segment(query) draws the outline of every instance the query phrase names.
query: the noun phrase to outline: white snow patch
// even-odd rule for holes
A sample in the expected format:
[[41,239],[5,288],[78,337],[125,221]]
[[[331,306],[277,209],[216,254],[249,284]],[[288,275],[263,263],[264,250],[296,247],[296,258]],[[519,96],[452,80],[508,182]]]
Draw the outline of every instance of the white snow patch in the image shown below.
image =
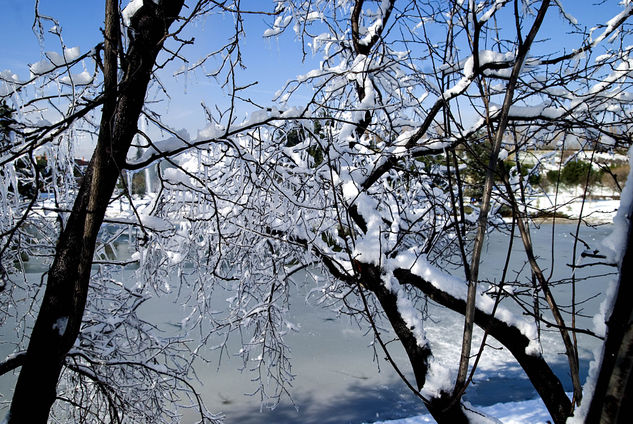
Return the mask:
[[368,45],[374,37],[382,31],[384,23],[384,18],[391,5],[389,0],[382,0],[380,7],[379,17],[367,28],[367,32],[361,40],[359,40],[359,44],[364,45]]
[[75,60],[80,57],[80,48],[77,46],[73,47],[64,49],[64,56],[65,62],[71,62]]
[[172,229],[172,224],[168,221],[164,219],[155,216],[143,215],[139,215],[141,222],[143,226],[155,231],[168,231]]
[[343,196],[346,201],[350,201],[354,199],[359,193],[359,191],[355,184],[353,180],[349,180],[342,185],[342,188]]
[[[478,411],[485,413],[486,415],[496,417],[498,421],[504,424],[544,424],[552,419],[540,398],[532,400],[494,404],[494,405],[482,407],[477,407]],[[374,424],[428,424],[437,422],[428,414],[415,417],[406,418],[388,421],[375,422]]]
[[72,77],[64,76],[61,80],[62,84],[73,85],[89,85],[93,80],[92,76],[88,71],[84,71],[78,74],[73,74]]
[[422,396],[431,397],[437,397],[443,392],[449,392],[453,389],[455,378],[451,368],[442,362],[438,361],[435,357],[432,357],[429,363],[429,370],[427,374],[425,384],[420,392]]
[[7,96],[15,90],[20,81],[18,75],[14,73],[9,70],[5,70],[0,72],[0,96]]
[[413,334],[419,347],[423,347],[428,345],[423,328],[423,321],[420,312],[416,309],[411,300],[407,298],[403,290],[398,290],[397,297],[397,307],[400,315]]
[[617,282],[613,280],[608,283],[606,291],[605,298],[601,303],[599,307],[599,312],[595,314],[592,320],[594,325],[594,332],[599,336],[605,337],[607,328],[606,329],[607,312],[612,310],[612,304],[616,290],[617,286]]
[[566,11],[563,6],[559,0],[555,0],[556,3],[559,8],[561,13],[571,24],[576,25],[578,24],[578,20],[573,16],[567,12]]
[[603,353],[603,348],[601,344],[594,349],[594,359],[590,362],[589,367],[588,375],[582,389],[583,395],[583,401],[577,409],[575,410],[573,415],[567,419],[566,424],[585,424],[585,418],[591,403],[590,401],[595,390],[595,386],[601,366]]
[[595,61],[596,63],[600,63],[605,61],[613,57],[613,55],[609,53],[610,54],[605,54],[597,56],[595,59]]
[[45,74],[56,68],[67,64],[77,59],[80,55],[80,51],[79,47],[65,48],[62,55],[54,51],[45,52],[45,59],[30,65],[29,69],[32,77]]
[[353,253],[353,257],[357,260],[362,262],[380,265],[382,257],[380,238],[381,230],[381,219],[376,213],[368,218],[364,217],[367,223],[367,232],[363,236],[358,238]]
[[123,21],[124,21],[124,25],[129,27],[131,24],[131,19],[143,5],[143,0],[132,0],[125,8],[122,13]]
[[270,28],[265,30],[263,34],[263,37],[272,37],[278,35],[282,32],[283,32],[283,28],[276,27],[278,28]]
[[[613,230],[611,234],[602,241],[603,250],[607,257],[608,262],[619,264],[622,260],[622,256],[625,250],[629,226],[629,220],[627,216],[633,201],[633,167],[631,167],[627,180],[621,194],[620,205],[616,214],[613,220]],[[629,151],[629,164],[633,158],[633,146]]]
[[482,24],[486,22],[500,9],[510,0],[496,0],[495,4],[485,13],[483,14],[479,20],[480,24]]
[[181,170],[177,168],[169,168],[164,170],[163,176],[165,181],[166,182],[171,185],[180,185],[184,186],[188,188],[195,188],[191,178],[187,174]]
[[189,142],[189,135],[187,131],[183,129],[176,132],[177,136],[174,136],[165,140],[158,141],[154,143],[153,147],[149,147],[139,158],[128,158],[128,164],[139,164],[154,158],[160,157],[162,155],[168,155],[176,151],[181,151],[192,145]]
[[198,141],[205,140],[212,140],[220,137],[225,134],[226,130],[224,126],[216,124],[212,124],[203,129],[198,131],[197,138]]

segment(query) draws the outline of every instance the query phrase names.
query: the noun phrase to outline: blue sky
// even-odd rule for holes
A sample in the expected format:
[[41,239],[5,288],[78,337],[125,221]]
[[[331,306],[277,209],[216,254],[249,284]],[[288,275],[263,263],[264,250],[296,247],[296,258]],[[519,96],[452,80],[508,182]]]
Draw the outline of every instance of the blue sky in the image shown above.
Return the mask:
[[[308,63],[302,63],[301,48],[291,31],[278,38],[263,39],[261,35],[273,21],[272,17],[257,15],[248,15],[246,23],[247,37],[242,41],[243,55],[247,70],[241,71],[240,82],[244,84],[257,81],[258,85],[249,91],[252,98],[263,104],[270,103],[274,92],[280,88],[288,78],[305,73],[319,64],[308,54]],[[34,0],[0,0],[0,33],[3,41],[0,45],[0,70],[10,69],[22,78],[28,77],[28,64],[39,61],[41,52],[53,50],[60,52],[59,43],[49,36],[43,48],[32,31]],[[164,81],[170,91],[171,99],[163,105],[163,112],[168,115],[172,124],[188,129],[192,135],[206,124],[200,106],[202,100],[210,107],[217,103],[226,105],[226,98],[217,87],[217,83],[204,77],[204,72],[193,72],[177,81]],[[53,16],[58,19],[63,30],[64,41],[67,47],[80,46],[82,53],[93,47],[102,40],[100,29],[103,25],[103,1],[87,0],[40,0],[41,13]],[[191,34],[196,36],[195,47],[185,47],[184,54],[194,62],[206,52],[218,47],[231,33],[234,23],[230,16],[212,16],[193,25]],[[566,0],[565,4],[568,12],[590,27],[598,23],[603,23],[619,11],[618,0],[597,1],[598,7],[593,0]],[[577,47],[561,30],[560,21],[554,14],[545,24],[541,33],[560,49]],[[246,8],[273,8],[273,2],[262,0],[243,0],[242,5]],[[206,71],[213,69],[212,61]],[[304,100],[297,96],[295,103]],[[247,106],[240,109],[245,113]]]
[[[289,76],[307,72],[315,63],[301,64],[300,48],[287,45],[292,43],[292,35],[264,40],[261,36],[274,18],[262,15],[248,15],[246,30],[247,36],[242,42],[243,56],[247,69],[241,72],[240,78],[242,83],[259,82],[248,91],[256,102],[270,103],[274,93],[282,86]],[[41,52],[50,51],[62,51],[59,42],[49,35],[44,46],[41,46],[32,29],[34,17],[33,1],[21,0],[0,0],[0,34],[4,42],[0,43],[0,70],[9,69],[23,79],[29,76],[28,64],[39,61]],[[62,27],[64,43],[67,47],[80,46],[82,54],[103,40],[100,30],[103,26],[103,2],[91,0],[40,0],[40,13],[54,16]],[[216,103],[226,104],[225,98],[217,88],[217,83],[208,80],[201,71],[189,73],[186,80],[182,76],[176,81],[164,81],[170,90],[171,100],[165,104],[164,110],[170,115],[170,121],[177,122],[192,132],[205,126],[204,117],[199,103],[204,100],[210,108]],[[219,45],[230,36],[234,24],[232,18],[227,15],[210,17],[194,24],[190,33],[196,37],[196,44],[192,47],[185,47],[184,54],[193,62]],[[267,6],[271,11],[274,3],[257,0],[248,0],[241,3],[247,8]],[[211,71],[217,62],[211,61],[206,70]],[[44,28],[52,27],[52,23]]]
[[[271,17],[250,15],[247,21],[247,37],[243,44],[245,51],[244,55],[252,72],[261,82],[262,89],[274,92],[279,86],[281,69],[286,76],[295,68],[300,71],[309,67],[300,65],[299,46],[292,43],[290,34],[285,34],[282,38],[262,39],[261,35],[272,21]],[[0,33],[3,41],[0,45],[0,70],[10,69],[22,76],[28,75],[28,69],[24,64],[36,62],[42,49],[32,30],[34,0],[0,0]],[[67,46],[82,46],[82,52],[101,41],[100,29],[103,25],[103,2],[92,0],[40,0],[41,13],[56,17],[62,26],[64,39]],[[617,4],[620,0],[568,0],[564,1],[567,11],[589,26],[605,21],[620,9]],[[232,20],[228,17],[221,18],[213,17],[208,22],[199,24],[195,28],[198,51],[202,52],[210,44],[207,40],[226,37],[232,26]],[[241,3],[247,8],[267,7],[271,11],[273,2],[264,0],[246,0]],[[550,34],[554,37],[560,36],[560,25],[547,25],[547,20],[542,33]],[[59,50],[59,45],[47,44],[43,51]]]

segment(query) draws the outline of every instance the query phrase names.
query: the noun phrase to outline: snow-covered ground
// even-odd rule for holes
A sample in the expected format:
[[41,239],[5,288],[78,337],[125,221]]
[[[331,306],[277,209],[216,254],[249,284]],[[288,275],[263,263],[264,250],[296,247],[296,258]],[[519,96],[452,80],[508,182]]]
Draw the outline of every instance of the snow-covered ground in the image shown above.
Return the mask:
[[[544,211],[573,219],[577,219],[582,214],[583,219],[592,224],[611,224],[620,204],[619,194],[607,189],[597,188],[592,191],[592,195],[584,199],[581,188],[565,188],[556,193],[544,193],[532,195],[528,199],[533,210]],[[105,219],[121,223],[127,222],[121,216],[127,212],[132,222],[136,222],[136,215],[133,215],[126,199],[118,198],[109,205]],[[151,210],[156,196],[154,192],[141,196],[133,196],[136,209],[141,216],[144,225],[153,227],[159,224],[157,220],[152,221],[144,212]],[[55,217],[56,207],[52,199],[47,199],[41,204],[44,215]]]
[[600,188],[596,188],[588,198],[584,199],[582,190],[578,188],[571,188],[567,189],[562,189],[557,193],[546,193],[530,197],[532,207],[539,210],[543,210],[565,216],[571,219],[577,219],[580,215],[588,222],[594,224],[605,224],[612,223],[620,203],[619,196],[610,190]]
[[[551,421],[549,414],[540,399],[534,399],[525,401],[501,403],[485,407],[472,408],[489,416],[496,417],[502,424],[544,424]],[[377,422],[373,424],[409,424],[436,423],[430,415],[422,415],[416,417],[387,421]]]

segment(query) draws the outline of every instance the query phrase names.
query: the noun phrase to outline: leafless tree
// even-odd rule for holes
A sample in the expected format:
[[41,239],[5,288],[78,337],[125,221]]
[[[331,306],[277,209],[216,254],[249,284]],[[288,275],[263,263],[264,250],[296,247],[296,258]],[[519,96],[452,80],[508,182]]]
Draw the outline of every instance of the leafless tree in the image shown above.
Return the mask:
[[[631,117],[628,101],[630,86],[628,40],[628,21],[633,9],[629,4],[601,27],[586,33],[560,2],[540,1],[451,2],[387,1],[376,2],[281,2],[282,12],[266,35],[275,37],[291,27],[308,48],[323,55],[320,68],[291,80],[278,96],[282,105],[306,85],[313,87],[313,99],[297,112],[295,127],[277,125],[251,133],[252,140],[234,147],[245,160],[257,162],[248,172],[259,195],[272,202],[263,216],[243,222],[244,229],[280,244],[302,246],[309,255],[304,264],[321,263],[333,280],[326,291],[375,329],[377,339],[390,357],[381,327],[386,318],[406,352],[416,380],[408,383],[439,422],[470,422],[473,413],[460,404],[490,335],[512,353],[542,398],[555,422],[564,423],[583,399],[578,359],[578,333],[601,338],[593,329],[577,327],[576,318],[581,300],[575,297],[575,285],[570,283],[571,305],[563,307],[551,287],[560,284],[545,272],[531,239],[530,224],[535,208],[527,199],[532,190],[527,177],[520,174],[521,158],[533,150],[570,138],[580,140],[582,149],[593,149],[598,141],[611,149],[629,146]],[[440,365],[424,335],[423,311],[415,307],[416,300],[426,298],[465,316],[462,353],[454,381],[435,381]],[[479,275],[482,248],[492,225],[519,236],[530,272],[528,281],[511,281],[507,265],[501,277]],[[561,383],[542,354],[539,329],[545,325],[558,331],[572,379],[574,396],[570,402]],[[577,44],[568,52],[539,35],[545,19],[555,20],[576,34]],[[481,168],[479,204],[468,204],[465,153],[477,157],[466,166]],[[484,330],[484,340],[478,350],[471,349],[474,325]],[[502,224],[498,213],[503,205],[510,210],[510,221]],[[513,156],[517,166],[509,170],[503,160]],[[259,210],[253,203],[245,209]]]
[[[239,67],[243,12],[238,1],[126,1],[106,0],[103,41],[82,55],[78,48],[65,46],[60,24],[53,17],[42,15],[36,1],[34,30],[41,40],[59,40],[60,52],[47,52],[40,61],[30,66],[31,76],[27,81],[8,71],[2,73],[2,143],[1,148],[2,222],[0,251],[3,325],[15,324],[19,332],[16,352],[0,365],[2,374],[20,368],[7,419],[8,423],[39,422],[178,422],[184,408],[196,410],[200,422],[215,422],[219,417],[206,410],[190,379],[196,348],[182,332],[171,337],[158,334],[155,324],[144,320],[138,309],[161,287],[161,273],[139,283],[122,280],[117,270],[135,260],[117,258],[115,244],[128,227],[138,229],[138,239],[129,231],[130,243],[148,241],[152,232],[175,232],[144,212],[126,182],[127,157],[140,148],[148,149],[155,142],[150,133],[141,131],[137,125],[144,119],[160,132],[177,135],[162,119],[156,102],[146,102],[149,86],[158,90],[158,97],[167,95],[161,77],[173,73],[172,64],[182,64],[184,70],[200,68],[220,57],[220,67],[210,76],[234,103],[240,89],[235,82],[235,67]],[[192,23],[230,13],[235,19],[234,33],[217,43],[218,48],[196,62],[182,55],[195,40],[187,32]],[[97,139],[95,152],[86,167],[75,159],[74,150],[81,137]],[[47,267],[41,281],[31,282],[24,276],[27,261],[37,261]],[[233,114],[234,104],[221,113]],[[119,213],[106,212],[119,207]]]
[[[108,1],[103,45],[83,57],[70,50],[34,65],[31,82],[3,73],[7,102],[22,113],[11,117],[8,141],[2,143],[3,191],[2,251],[4,304],[15,303],[25,289],[28,298],[43,302],[25,350],[3,362],[0,371],[21,367],[9,422],[45,422],[56,399],[51,417],[89,421],[178,420],[174,410],[153,404],[179,404],[183,395],[165,388],[172,384],[190,396],[202,420],[213,420],[183,377],[201,346],[239,334],[245,367],[255,373],[261,399],[281,399],[292,376],[284,335],[293,328],[287,317],[291,278],[300,268],[316,274],[321,295],[371,329],[390,362],[439,423],[472,422],[477,413],[461,403],[491,337],[512,354],[544,402],[555,423],[564,423],[572,414],[595,423],[607,398],[625,414],[629,339],[612,330],[629,311],[624,287],[618,294],[606,346],[607,357],[594,396],[583,392],[578,355],[578,334],[602,339],[600,331],[576,325],[579,304],[573,280],[563,301],[553,287],[561,284],[546,272],[531,238],[533,186],[521,171],[522,159],[542,147],[573,139],[590,151],[599,142],[612,151],[630,145],[631,117],[630,2],[624,2],[611,21],[587,31],[565,9],[562,1],[501,0],[491,1],[276,1],[266,38],[294,31],[305,54],[322,54],[319,69],[291,78],[279,92],[276,105],[265,108],[254,105],[237,79],[244,11],[239,2],[145,2],[133,13],[126,14],[123,36],[118,2]],[[213,53],[194,64],[183,58],[188,23],[215,12],[230,13],[235,17],[235,35],[216,51],[220,70],[208,73],[220,82],[231,101],[227,110],[207,108],[207,127],[192,138],[172,129],[144,101],[150,80],[161,88],[159,74],[170,62],[184,62],[184,72],[200,70]],[[192,344],[181,338],[157,338],[136,311],[151,296],[177,281],[176,297],[188,310],[181,329],[197,329],[201,342]],[[429,300],[465,317],[460,361],[449,365],[434,355],[423,304]],[[138,285],[117,281],[111,251],[128,226],[135,228]],[[571,401],[542,352],[541,327],[553,328],[560,339],[575,391]],[[150,202],[140,206],[125,187],[115,187],[123,175],[157,165],[159,185]],[[481,250],[492,231],[507,231],[509,244],[502,275],[481,275]],[[98,136],[97,149],[79,184],[75,178],[70,142],[82,130]],[[41,286],[18,281],[24,257],[54,257]],[[522,244],[529,273],[513,279],[509,264],[515,233]],[[45,203],[18,190],[18,160],[24,182],[37,191],[50,187],[54,201]],[[540,34],[546,20],[557,22],[561,38],[569,30],[570,50]],[[215,289],[233,292],[225,312],[210,307]],[[408,364],[399,364],[390,353],[390,330],[407,353]],[[139,118],[170,135],[160,142],[137,127]],[[48,146],[49,150],[50,174],[44,175],[35,157]],[[94,71],[80,77],[72,73],[81,60],[93,59]],[[257,109],[242,121],[237,117],[235,103],[244,101]],[[130,388],[161,382],[142,394],[117,387],[114,381],[126,381]],[[66,80],[62,93],[47,95],[47,84]],[[308,93],[313,97],[299,107],[291,105],[296,95]],[[601,262],[619,262],[618,254],[599,252]],[[484,331],[480,346],[472,346],[475,325]],[[58,115],[42,125],[44,105]],[[539,155],[533,173],[541,170],[548,157]],[[38,95],[26,95],[33,83],[42,84]],[[415,381],[407,381],[405,367],[412,368]],[[55,223],[46,217],[46,208],[54,209]],[[30,327],[28,315],[19,317],[20,325]],[[104,230],[104,223],[113,223],[114,235]],[[509,211],[509,220],[500,219],[502,207]],[[471,204],[471,190],[481,197]],[[33,394],[43,402],[31,406]],[[121,204],[119,213],[106,213]]]

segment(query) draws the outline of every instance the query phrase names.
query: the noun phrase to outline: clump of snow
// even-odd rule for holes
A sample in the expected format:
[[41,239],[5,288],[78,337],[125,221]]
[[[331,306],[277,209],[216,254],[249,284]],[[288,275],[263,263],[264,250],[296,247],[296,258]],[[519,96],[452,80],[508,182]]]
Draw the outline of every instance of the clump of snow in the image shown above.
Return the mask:
[[614,56],[611,54],[604,54],[596,57],[595,60],[596,63],[600,63],[612,58]]
[[16,86],[20,81],[18,75],[14,73],[9,70],[5,70],[0,72],[0,96],[8,96],[12,92],[13,92]]
[[383,235],[384,231],[382,227],[383,222],[382,217],[379,212],[376,200],[364,193],[356,194],[355,199],[353,195],[358,192],[354,184],[351,180],[343,185],[344,195],[353,199],[359,213],[365,221],[367,226],[367,230],[364,235],[357,238],[353,253],[354,258],[363,262],[379,265],[383,262],[382,254],[383,248],[381,239]]
[[123,22],[124,20],[124,25],[129,27],[131,24],[131,19],[143,5],[143,0],[132,0],[124,9],[122,12]]
[[578,24],[578,20],[573,16],[566,11],[560,1],[561,0],[555,0],[556,3],[559,9],[561,14],[573,25],[577,25]]
[[382,31],[384,23],[384,18],[387,14],[391,6],[391,2],[388,0],[382,0],[378,14],[378,16],[374,22],[367,28],[365,36],[360,40],[359,39],[359,44],[364,45],[368,45],[374,37]]
[[62,84],[73,85],[89,85],[93,80],[92,75],[88,72],[84,70],[84,71],[78,74],[73,74],[72,77],[64,76],[61,80]]
[[419,311],[416,309],[411,300],[407,298],[405,293],[403,290],[399,290],[397,294],[397,307],[400,315],[413,334],[419,347],[425,347],[428,343],[424,334],[422,317]]
[[439,361],[433,356],[429,362],[429,370],[427,374],[425,383],[420,392],[422,396],[429,397],[438,397],[443,392],[450,392],[454,386],[455,376],[452,369],[442,362]]
[[284,30],[281,28],[269,28],[264,32],[263,37],[272,37],[277,35],[281,33]]
[[66,62],[70,62],[76,60],[80,55],[80,48],[77,46],[73,47],[64,49],[64,58]]
[[354,181],[352,180],[347,180],[342,186],[342,188],[343,196],[346,201],[350,201],[354,199],[359,193],[359,191]]
[[[619,264],[622,260],[622,256],[625,250],[629,224],[629,218],[627,215],[630,211],[633,200],[633,167],[631,167],[627,180],[621,194],[620,205],[616,215],[613,220],[613,230],[611,234],[602,241],[603,251],[607,257],[608,262]],[[629,162],[633,157],[633,146],[629,151]]]
[[356,260],[376,265],[380,265],[382,256],[380,240],[381,232],[381,218],[377,215],[372,215],[367,221],[367,232],[356,240],[356,244],[353,252],[353,256]]
[[54,51],[50,51],[45,53],[46,60],[44,60],[31,66],[45,66],[49,65],[56,66],[61,66],[68,62],[71,62],[79,57],[79,49],[80,48],[76,47],[64,49],[63,56]]
[[603,33],[599,36],[591,43],[591,47],[592,47],[598,44],[608,37],[618,27],[620,23],[630,15],[633,11],[633,3],[628,2],[623,10],[619,14],[615,16],[606,23],[606,27]]
[[155,216],[145,215],[140,215],[139,217],[143,226],[155,231],[168,231],[172,229],[172,224],[168,221],[164,219]]
[[[475,63],[474,56],[470,56],[460,63],[463,76],[455,85],[444,92],[442,96],[446,99],[450,99],[464,92],[468,88],[475,77]],[[494,71],[494,75],[508,77],[507,72],[510,71],[510,65],[515,57],[515,53],[510,51],[503,53],[496,52],[489,50],[482,50],[477,53],[480,68],[490,64],[508,64],[508,70],[498,70]],[[455,70],[456,67],[448,66],[445,68]]]
[[479,20],[480,24],[482,24],[486,22],[500,9],[507,3],[507,0],[496,0],[495,4],[486,12],[483,14]]
[[554,120],[562,116],[566,111],[564,108],[559,108],[551,107],[544,103],[539,105],[529,106],[522,106],[512,105],[509,111],[509,115],[514,118],[532,118],[541,117]]
[[292,15],[284,16],[278,16],[275,21],[272,28],[268,28],[263,35],[265,37],[272,37],[278,35],[283,32],[292,20]]
[[251,112],[239,126],[247,127],[262,123],[271,118],[267,110],[256,110]]
[[217,138],[221,136],[225,133],[226,129],[224,126],[217,124],[212,124],[203,129],[198,131],[197,140],[212,140]]
[[63,55],[53,51],[46,52],[45,55],[46,58],[29,66],[29,69],[32,77],[45,74],[45,73],[49,72],[57,67],[60,67],[74,61],[81,56],[79,47],[73,47],[64,49]]
[[293,118],[301,116],[302,113],[300,109],[296,107],[290,107],[290,108],[284,111],[281,116],[283,118]]
[[180,169],[178,168],[169,168],[164,170],[163,175],[165,182],[169,184],[174,186],[181,185],[187,188],[193,188],[195,187],[191,178]]

